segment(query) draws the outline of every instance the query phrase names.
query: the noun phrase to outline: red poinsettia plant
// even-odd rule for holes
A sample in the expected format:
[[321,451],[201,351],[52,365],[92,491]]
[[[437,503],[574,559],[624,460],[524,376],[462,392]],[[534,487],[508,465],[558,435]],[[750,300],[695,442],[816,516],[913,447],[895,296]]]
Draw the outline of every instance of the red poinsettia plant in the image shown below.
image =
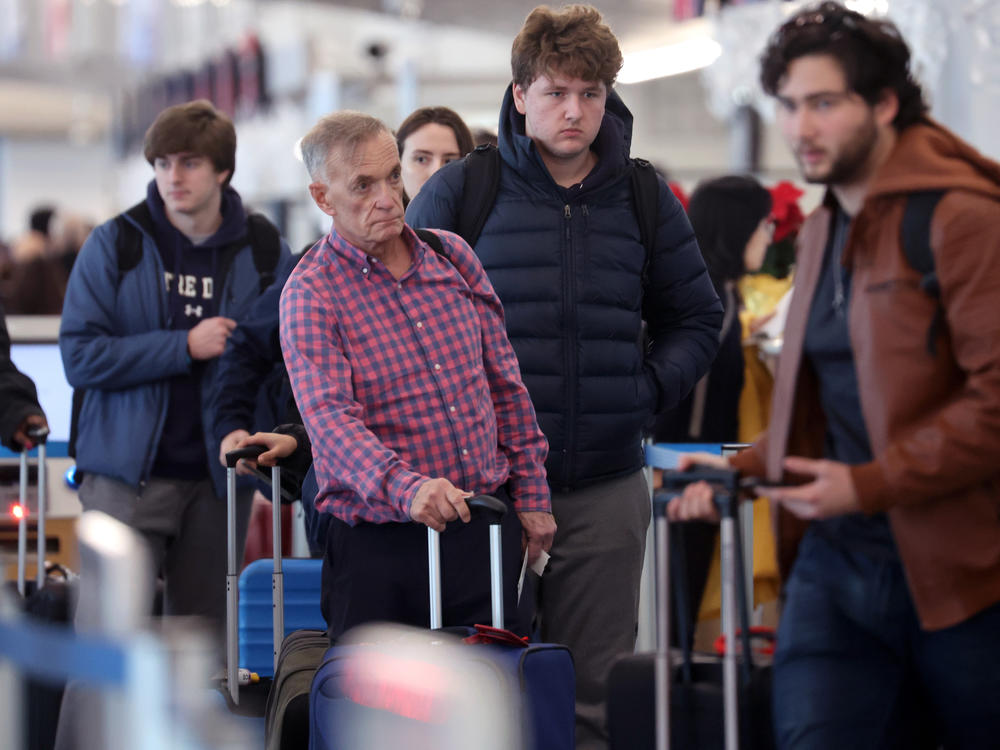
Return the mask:
[[785,278],[792,268],[795,258],[795,240],[798,232],[804,221],[804,217],[798,202],[804,192],[789,181],[782,181],[769,188],[772,199],[772,208],[771,217],[774,222],[774,234],[760,272],[779,278]]
[[772,216],[775,222],[773,242],[777,244],[787,237],[796,235],[804,220],[804,216],[799,206],[798,202],[804,192],[789,181],[780,181],[769,189],[772,199]]
[[689,205],[689,197],[680,184],[674,181],[668,181],[668,187],[678,199],[686,213]]

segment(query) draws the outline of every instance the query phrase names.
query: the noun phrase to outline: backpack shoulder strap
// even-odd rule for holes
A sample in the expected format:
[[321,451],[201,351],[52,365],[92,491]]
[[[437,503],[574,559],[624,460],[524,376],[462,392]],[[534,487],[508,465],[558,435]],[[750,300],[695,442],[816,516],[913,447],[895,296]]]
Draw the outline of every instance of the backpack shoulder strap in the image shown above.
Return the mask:
[[936,338],[944,323],[944,313],[940,298],[940,286],[935,267],[935,263],[930,241],[930,227],[936,207],[946,191],[939,190],[913,192],[908,195],[901,227],[902,250],[910,266],[921,275],[920,288],[939,304],[928,330],[927,350],[933,357],[936,353]]
[[481,144],[464,157],[464,167],[465,173],[462,199],[459,212],[457,232],[470,246],[474,246],[494,205],[499,187],[500,165],[500,155],[497,148],[489,144]]
[[250,213],[247,218],[247,225],[248,237],[251,247],[254,265],[259,275],[259,292],[263,293],[275,280],[275,272],[280,258],[281,248],[281,238],[277,227],[261,214],[257,213]]
[[470,280],[460,268],[456,266],[445,250],[443,242],[441,238],[435,231],[424,228],[414,230],[420,240],[424,242],[434,250],[434,252],[444,259],[458,271],[465,281],[467,285],[471,286]]
[[635,211],[639,227],[640,238],[646,252],[642,272],[642,279],[644,287],[648,274],[648,267],[655,250],[655,245],[658,213],[659,183],[656,171],[649,161],[639,158],[632,158],[631,184]]
[[438,254],[447,259],[441,239],[436,233],[428,229],[422,228],[414,230],[420,240],[428,245]]
[[142,201],[115,218],[117,230],[116,241],[116,254],[119,277],[136,267],[142,259],[143,253],[143,238],[141,230],[131,221],[125,217],[130,217],[143,226],[152,227],[152,219],[148,206]]

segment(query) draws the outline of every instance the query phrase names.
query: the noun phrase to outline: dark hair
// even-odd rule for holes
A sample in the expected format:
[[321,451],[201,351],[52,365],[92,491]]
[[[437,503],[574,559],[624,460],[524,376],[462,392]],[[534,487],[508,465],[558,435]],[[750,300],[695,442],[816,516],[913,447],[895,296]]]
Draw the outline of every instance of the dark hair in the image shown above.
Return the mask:
[[463,156],[472,151],[475,145],[470,129],[458,114],[450,108],[439,106],[437,107],[423,107],[419,108],[407,116],[396,131],[396,139],[400,157],[402,157],[405,141],[410,135],[424,126],[432,123],[449,127],[454,133],[460,156]]
[[568,5],[555,10],[543,5],[534,9],[527,17],[512,46],[511,64],[513,81],[523,88],[528,87],[539,75],[557,72],[586,81],[602,81],[610,91],[623,64],[623,59],[617,39],[597,9],[588,5]]
[[160,113],[145,134],[144,155],[151,166],[157,158],[173,154],[190,152],[210,159],[216,172],[220,173],[229,170],[229,174],[224,184],[228,185],[235,168],[236,134],[232,121],[223,113],[218,110],[207,100],[198,100],[166,108]]
[[476,127],[472,133],[475,145],[487,145],[498,146],[498,137],[496,132],[491,129],[483,127]]
[[744,257],[747,244],[761,222],[771,213],[772,201],[770,193],[754,178],[748,175],[730,175],[702,181],[692,193],[688,207],[688,215],[710,277],[717,289],[721,289],[725,281],[737,280],[746,273]]
[[844,72],[849,90],[858,94],[870,105],[877,103],[886,89],[894,90],[899,102],[899,110],[893,122],[894,127],[899,131],[923,119],[928,109],[921,87],[914,78],[910,69],[910,51],[896,26],[888,20],[870,19],[835,2],[828,1],[795,14],[773,33],[761,57],[760,78],[763,90],[774,96],[792,61],[807,55],[829,55],[836,60]]
[[29,228],[48,237],[50,233],[50,228],[52,220],[55,214],[55,208],[51,206],[46,205],[37,207],[30,212],[29,217]]

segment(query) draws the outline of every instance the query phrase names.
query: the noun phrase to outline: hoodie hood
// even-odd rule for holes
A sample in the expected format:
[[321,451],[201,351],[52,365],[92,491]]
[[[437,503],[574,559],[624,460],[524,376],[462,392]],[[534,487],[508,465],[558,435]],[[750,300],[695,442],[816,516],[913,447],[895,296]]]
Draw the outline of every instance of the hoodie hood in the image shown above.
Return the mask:
[[[222,190],[221,212],[223,219],[222,223],[215,233],[197,247],[218,249],[244,238],[246,234],[246,213],[239,195],[232,187],[227,186]],[[150,210],[153,223],[153,228],[157,241],[169,241],[172,247],[179,245],[185,250],[193,246],[189,239],[173,226],[167,217],[163,200],[158,191],[155,180],[151,180],[147,187],[146,203]]]
[[1000,201],[1000,164],[989,159],[932,120],[928,119],[907,128],[901,133],[890,157],[877,173],[869,190],[869,196],[873,197],[921,191],[959,189],[982,194]]
[[[627,174],[630,164],[630,156],[633,116],[616,92],[611,89],[607,97],[604,116],[598,133],[591,147],[599,157],[597,167],[584,179],[582,191],[586,192],[591,187],[601,187]],[[526,135],[525,117],[516,110],[513,98],[513,84],[509,84],[505,93],[501,108],[498,131],[498,148],[502,157],[515,171],[533,181],[545,180],[555,185],[532,139]]]

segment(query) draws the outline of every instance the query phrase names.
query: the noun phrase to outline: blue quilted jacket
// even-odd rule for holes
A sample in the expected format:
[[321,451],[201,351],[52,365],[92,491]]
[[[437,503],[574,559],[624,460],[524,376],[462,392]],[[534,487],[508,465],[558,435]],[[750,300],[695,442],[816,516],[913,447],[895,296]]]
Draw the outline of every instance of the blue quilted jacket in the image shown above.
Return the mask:
[[[63,308],[59,340],[67,380],[76,388],[86,389],[79,420],[77,465],[82,471],[103,474],[137,487],[147,479],[157,451],[168,406],[169,377],[188,371],[192,365],[187,353],[187,330],[169,330],[163,264],[150,228],[126,213],[125,217],[141,231],[143,247],[141,259],[135,269],[119,274],[116,247],[118,228],[113,218],[95,229],[82,247],[70,277]],[[260,278],[253,262],[249,243],[235,254],[226,274],[219,302],[219,314],[239,321],[260,293]],[[225,496],[225,472],[218,460],[219,443],[209,435],[216,416],[210,407],[219,359],[205,363],[201,407],[208,464],[218,495]],[[276,275],[287,274],[292,259],[284,240]]]

